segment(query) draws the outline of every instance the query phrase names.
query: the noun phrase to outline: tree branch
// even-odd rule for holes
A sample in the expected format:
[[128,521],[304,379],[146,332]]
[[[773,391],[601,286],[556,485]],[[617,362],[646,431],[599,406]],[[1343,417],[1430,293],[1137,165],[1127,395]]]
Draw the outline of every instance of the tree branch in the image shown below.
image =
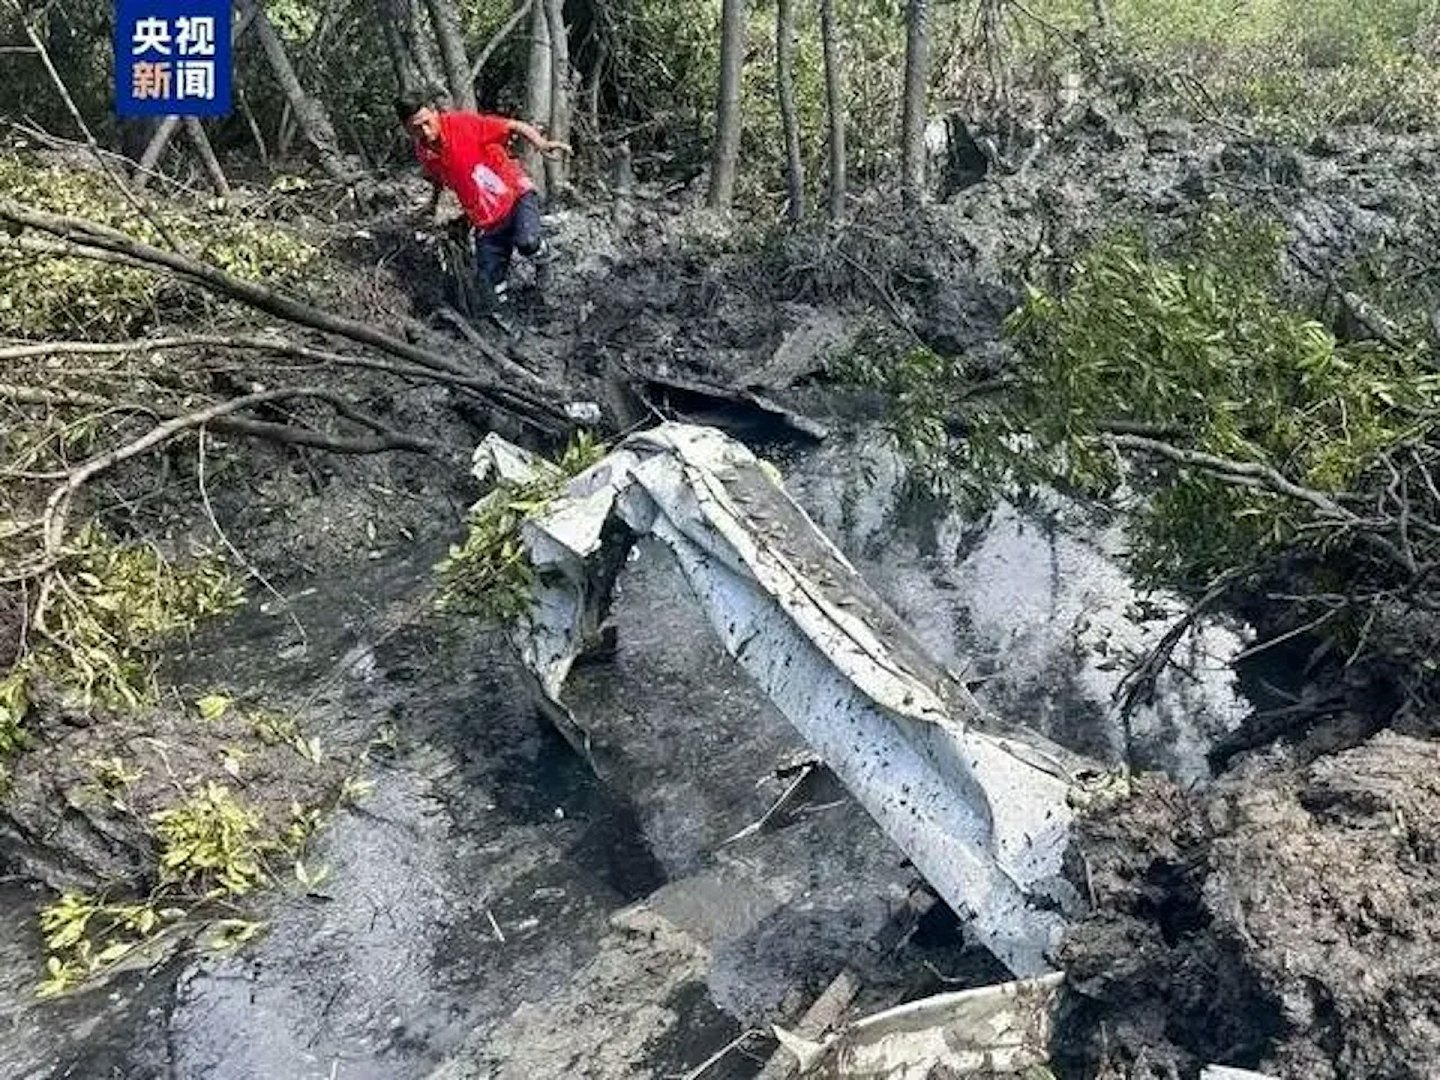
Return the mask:
[[492,55],[517,27],[521,21],[529,15],[535,0],[525,0],[495,33],[487,43],[471,67],[468,80],[473,84]]
[[[470,378],[494,406],[553,433],[568,431],[573,424],[558,407],[528,391],[482,379],[444,355],[405,341],[368,324],[320,310],[260,284],[236,278],[211,265],[179,253],[162,250],[94,222],[30,209],[8,199],[0,199],[0,220],[43,232],[69,243],[67,254],[166,270],[181,279],[293,323],[330,333],[370,346],[424,368]],[[498,350],[487,344],[478,347],[495,363]]]

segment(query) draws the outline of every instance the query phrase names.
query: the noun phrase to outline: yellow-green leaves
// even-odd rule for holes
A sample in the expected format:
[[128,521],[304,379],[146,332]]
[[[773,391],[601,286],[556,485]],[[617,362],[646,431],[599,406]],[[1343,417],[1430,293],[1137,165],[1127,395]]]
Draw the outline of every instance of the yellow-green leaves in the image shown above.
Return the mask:
[[178,566],[148,544],[114,542],[91,522],[72,539],[58,569],[63,584],[55,590],[47,618],[50,632],[28,661],[57,683],[75,693],[83,703],[135,708],[154,700],[154,672],[158,649],[170,635],[194,630],[202,621],[231,610],[243,603],[243,593],[222,561],[207,558]]
[[[162,313],[161,297],[175,298],[177,290],[163,278],[142,270],[76,258],[40,257],[0,248],[0,334],[17,337],[74,336],[138,333]],[[151,210],[178,241],[232,275],[274,283],[301,280],[301,273],[313,259],[317,250],[293,234],[267,222],[236,216],[211,219],[158,205]],[[57,214],[80,217],[121,230],[147,243],[162,243],[151,224],[134,211],[102,173],[81,168],[52,166],[12,154],[0,154],[0,191],[31,208]]]
[[160,863],[163,880],[179,883],[204,893],[217,888],[230,895],[243,895],[259,884],[265,876],[259,815],[237,799],[226,786],[212,782],[179,805],[155,815],[155,832],[161,847]]
[[202,720],[209,722],[220,719],[229,709],[233,703],[233,699],[220,694],[209,694],[198,699],[195,704]]
[[534,585],[534,571],[521,540],[521,527],[526,519],[544,509],[562,488],[566,480],[587,468],[605,454],[605,447],[583,431],[576,436],[557,463],[559,471],[526,484],[501,483],[471,514],[467,537],[461,545],[452,545],[447,558],[436,568],[442,582],[438,605],[441,609],[476,616],[489,623],[506,624],[523,617],[529,607]]

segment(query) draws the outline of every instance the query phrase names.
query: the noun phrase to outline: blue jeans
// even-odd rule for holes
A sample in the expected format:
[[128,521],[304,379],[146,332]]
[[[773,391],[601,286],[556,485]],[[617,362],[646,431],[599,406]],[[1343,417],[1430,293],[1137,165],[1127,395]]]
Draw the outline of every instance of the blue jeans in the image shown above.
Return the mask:
[[512,255],[516,251],[525,256],[535,255],[541,244],[540,198],[534,191],[524,194],[519,198],[508,217],[499,225],[475,234],[475,265],[477,278],[483,288],[493,289],[507,279]]

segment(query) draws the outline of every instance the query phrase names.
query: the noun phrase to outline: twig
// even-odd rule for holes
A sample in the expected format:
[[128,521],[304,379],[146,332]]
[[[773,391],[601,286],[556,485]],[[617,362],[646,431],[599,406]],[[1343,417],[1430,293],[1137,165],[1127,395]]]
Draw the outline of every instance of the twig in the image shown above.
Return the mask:
[[1343,608],[1333,608],[1324,612],[1319,616],[1270,639],[1242,651],[1233,658],[1232,663],[1240,663],[1319,627],[1337,615]]
[[488,920],[499,943],[506,944],[506,939],[492,911],[487,906],[485,913]]
[[295,614],[288,598],[279,592],[264,574],[255,567],[234,544],[219,523],[209,496],[206,480],[206,470],[207,456],[206,451],[207,431],[203,424],[198,430],[197,469],[197,481],[204,511],[212,528],[221,541],[251,577],[279,601],[300,637],[301,642],[308,647],[308,635],[303,625]]
[[765,1034],[759,1029],[751,1028],[743,1032],[682,1077],[681,1080],[699,1080],[716,1065],[726,1058],[730,1053],[739,1048],[752,1038]]
[[1127,722],[1141,701],[1147,704],[1153,702],[1156,684],[1161,674],[1169,663],[1176,647],[1204,613],[1240,578],[1242,571],[1235,569],[1221,574],[1212,581],[1204,593],[1165,633],[1151,650],[1122,678],[1115,691],[1115,697],[1119,702],[1121,719]]

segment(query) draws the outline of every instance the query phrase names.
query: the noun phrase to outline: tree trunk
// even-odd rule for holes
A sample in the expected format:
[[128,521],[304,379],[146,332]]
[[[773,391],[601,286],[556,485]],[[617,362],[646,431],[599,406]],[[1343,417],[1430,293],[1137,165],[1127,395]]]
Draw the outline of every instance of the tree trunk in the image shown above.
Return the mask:
[[829,136],[828,158],[829,163],[828,211],[831,220],[838,220],[844,216],[847,182],[846,129],[846,113],[841,52],[833,0],[820,0],[821,31]]
[[259,0],[238,0],[243,12],[253,11],[255,29],[268,63],[288,102],[295,121],[316,152],[318,161],[325,173],[338,182],[349,186],[358,177],[341,153],[335,131],[323,104],[306,93],[291,62],[283,41],[269,20]]
[[420,89],[422,82],[416,61],[406,39],[405,27],[408,21],[408,12],[404,0],[378,0],[378,12],[380,24],[396,79],[396,83],[401,95],[408,95]]
[[[141,189],[145,187],[161,156],[181,124],[179,116],[166,116],[155,130],[143,151],[133,180],[134,186]],[[232,55],[254,20],[257,8],[252,7],[239,9],[239,17],[231,23],[231,39]]]
[[469,77],[470,63],[466,53],[462,18],[455,0],[425,0],[438,45],[452,103],[458,109],[474,110],[476,104],[473,87]]
[[155,171],[157,163],[181,124],[181,117],[174,115],[169,115],[164,117],[156,127],[140,158],[134,174],[132,182],[137,189],[144,189]]
[[794,0],[778,0],[776,24],[776,75],[778,104],[782,122],[786,158],[787,216],[792,223],[799,223],[805,216],[803,162],[794,84],[794,49],[795,27]]
[[194,145],[198,156],[216,192],[220,197],[228,199],[232,192],[222,168],[199,119],[194,117],[187,117],[185,121],[186,130]]
[[905,206],[914,207],[925,200],[925,149],[924,138],[927,115],[929,71],[927,13],[927,0],[907,0],[907,31],[902,130],[902,195]]
[[433,42],[430,35],[420,0],[402,0],[405,17],[403,24],[405,40],[410,54],[415,62],[421,85],[420,89],[428,95],[434,95],[441,91],[443,84]]
[[[538,0],[532,5],[530,32],[530,50],[527,74],[527,90],[525,118],[534,125],[547,125],[551,115],[552,85],[552,52],[544,0]],[[527,146],[525,153],[525,166],[529,174],[543,190],[545,179],[542,160],[537,152]]]
[[992,109],[1008,105],[1010,96],[1009,89],[1009,74],[1006,55],[1007,47],[1002,0],[982,0],[981,14],[982,32],[990,81],[991,105]]
[[[548,134],[551,139],[566,143],[570,142],[574,84],[569,52],[568,30],[564,21],[564,0],[544,0],[551,47],[551,84]],[[562,155],[545,159],[547,191],[552,198],[558,196],[568,184],[568,159]]]
[[1096,27],[1101,34],[1108,34],[1111,28],[1111,17],[1107,0],[1092,0],[1093,13]]
[[712,208],[728,210],[733,202],[741,128],[741,73],[745,43],[744,0],[722,0],[720,66],[716,112],[716,126],[712,150],[711,171],[707,201]]

